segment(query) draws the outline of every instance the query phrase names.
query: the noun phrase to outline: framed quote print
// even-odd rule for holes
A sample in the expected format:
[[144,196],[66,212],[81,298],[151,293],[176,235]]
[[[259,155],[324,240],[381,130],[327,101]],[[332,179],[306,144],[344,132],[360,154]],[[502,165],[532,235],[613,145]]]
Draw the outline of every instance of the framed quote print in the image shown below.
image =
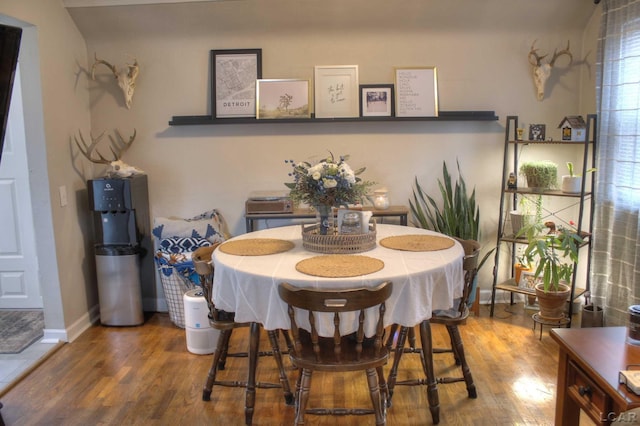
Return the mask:
[[314,75],[315,118],[338,118],[359,117],[359,94],[358,65],[343,65],[341,66],[315,66]]
[[262,78],[262,54],[261,49],[237,49],[233,50],[211,50],[212,90],[211,96],[212,104],[212,118],[256,117],[256,80]]
[[435,67],[414,67],[412,68],[395,68],[395,77],[396,117],[438,117],[438,104],[437,75]]

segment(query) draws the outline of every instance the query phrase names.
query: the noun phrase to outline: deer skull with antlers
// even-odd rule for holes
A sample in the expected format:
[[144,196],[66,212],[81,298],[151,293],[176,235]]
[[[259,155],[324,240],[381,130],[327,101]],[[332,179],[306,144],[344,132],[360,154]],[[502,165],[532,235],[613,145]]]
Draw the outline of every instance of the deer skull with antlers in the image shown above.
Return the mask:
[[111,142],[110,149],[115,159],[111,160],[107,159],[96,150],[97,158],[93,158],[93,153],[97,145],[106,133],[104,132],[94,139],[90,134],[92,142],[89,146],[85,142],[81,132],[79,131],[80,141],[74,136],[75,141],[81,153],[90,161],[97,164],[105,164],[111,166],[107,172],[107,176],[112,177],[128,177],[139,174],[145,174],[142,170],[136,168],[125,163],[121,160],[122,155],[131,145],[135,139],[136,133],[135,128],[133,135],[126,142],[117,129],[114,131],[116,138],[109,136]]
[[98,65],[102,64],[108,67],[114,75],[124,95],[126,107],[130,109],[131,105],[137,78],[139,73],[139,66],[137,61],[135,58],[133,64],[127,64],[127,66],[118,71],[115,66],[103,60],[97,58],[97,54],[94,54],[95,60],[94,64],[92,65],[91,74],[92,79],[95,80],[95,70]]
[[568,41],[566,49],[560,50],[561,51],[555,50],[552,59],[547,63],[542,63],[542,60],[549,55],[547,54],[541,56],[538,53],[538,49],[533,48],[537,40],[532,43],[532,45],[528,57],[530,63],[533,67],[533,77],[535,85],[537,89],[537,100],[542,101],[544,97],[545,86],[548,79],[554,66],[555,62],[560,56],[565,55],[569,56],[570,60],[570,66],[574,58],[570,52],[570,46]]

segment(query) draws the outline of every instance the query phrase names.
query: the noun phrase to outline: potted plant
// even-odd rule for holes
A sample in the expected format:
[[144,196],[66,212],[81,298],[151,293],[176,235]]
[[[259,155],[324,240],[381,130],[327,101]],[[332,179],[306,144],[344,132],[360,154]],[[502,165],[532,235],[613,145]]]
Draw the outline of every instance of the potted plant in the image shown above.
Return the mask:
[[526,177],[528,187],[534,189],[543,190],[553,188],[557,186],[557,164],[546,160],[541,161],[525,162],[521,164],[519,171],[520,174]]
[[542,196],[538,195],[534,198],[523,195],[518,199],[518,208],[509,212],[510,216],[513,235],[518,236],[522,234],[522,230],[535,223],[540,222],[542,215]]
[[[562,176],[562,183],[561,188],[562,192],[567,193],[571,193],[576,194],[581,192],[582,186],[582,176],[574,173],[574,166],[572,162],[568,162],[566,163],[569,173],[570,174]],[[585,173],[592,172],[596,170],[595,168],[589,168]]]
[[[458,180],[452,183],[452,178],[447,169],[446,162],[443,162],[443,175],[442,180],[438,179],[438,185],[442,201],[441,207],[436,203],[435,199],[426,193],[416,178],[413,193],[413,199],[409,199],[410,209],[414,218],[413,223],[416,227],[433,230],[459,239],[480,241],[480,211],[475,199],[475,188],[469,193],[460,169],[460,165],[457,160]],[[479,270],[495,249],[494,247],[485,253],[478,265]],[[471,290],[470,305],[474,303],[477,284],[477,274]]]
[[535,287],[537,297],[540,309],[540,316],[545,319],[556,320],[563,318],[565,305],[571,290],[570,284],[575,267],[578,261],[579,247],[583,240],[573,228],[560,226],[556,230],[554,224],[546,223],[545,227],[550,227],[549,232],[542,233],[543,226],[539,223],[529,227],[526,232],[528,243],[524,255],[529,262],[536,265],[534,275],[538,279],[542,280]]

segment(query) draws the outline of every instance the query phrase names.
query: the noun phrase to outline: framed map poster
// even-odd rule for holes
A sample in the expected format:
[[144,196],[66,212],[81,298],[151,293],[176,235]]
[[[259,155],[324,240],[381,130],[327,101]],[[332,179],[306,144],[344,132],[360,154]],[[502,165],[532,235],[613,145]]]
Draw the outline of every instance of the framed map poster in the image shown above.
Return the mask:
[[396,117],[438,117],[438,109],[437,75],[435,67],[417,67],[413,68],[395,68]]
[[212,117],[219,118],[256,117],[256,80],[262,78],[262,49],[236,49],[234,50],[211,50],[212,90],[211,98],[212,102]]

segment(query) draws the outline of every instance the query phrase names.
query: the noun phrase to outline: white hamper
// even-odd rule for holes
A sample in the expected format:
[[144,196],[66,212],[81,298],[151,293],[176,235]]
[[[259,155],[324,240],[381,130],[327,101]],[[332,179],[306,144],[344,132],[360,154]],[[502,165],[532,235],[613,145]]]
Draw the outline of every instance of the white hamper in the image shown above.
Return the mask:
[[195,354],[210,354],[214,353],[216,348],[219,334],[218,330],[211,328],[208,317],[209,311],[206,301],[200,288],[196,288],[188,291],[183,295],[184,303],[184,311],[186,338],[186,342],[188,351]]

